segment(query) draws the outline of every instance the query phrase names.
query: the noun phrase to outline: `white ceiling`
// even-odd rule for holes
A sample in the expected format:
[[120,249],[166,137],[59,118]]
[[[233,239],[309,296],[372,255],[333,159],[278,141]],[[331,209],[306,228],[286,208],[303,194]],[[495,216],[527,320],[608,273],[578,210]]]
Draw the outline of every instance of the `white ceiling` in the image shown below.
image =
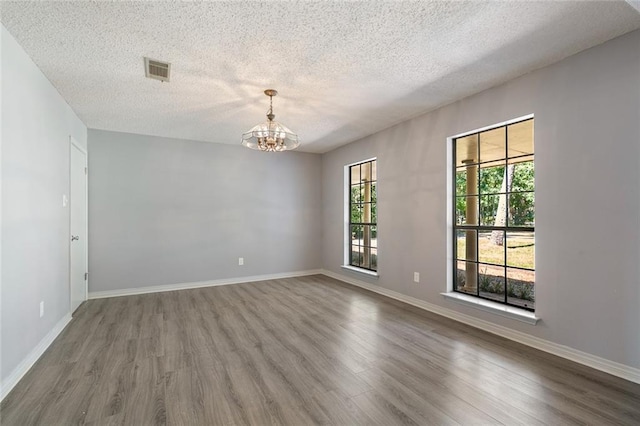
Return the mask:
[[[275,118],[297,133],[303,142],[299,150],[322,153],[427,111],[498,84],[640,27],[640,13],[625,1],[588,2],[459,2],[428,1],[380,2],[18,2],[2,1],[1,20],[88,127],[101,129],[239,145],[241,134],[265,118],[268,102],[262,90],[273,87],[281,93],[274,100]],[[172,62],[171,83],[144,78],[143,56]]]

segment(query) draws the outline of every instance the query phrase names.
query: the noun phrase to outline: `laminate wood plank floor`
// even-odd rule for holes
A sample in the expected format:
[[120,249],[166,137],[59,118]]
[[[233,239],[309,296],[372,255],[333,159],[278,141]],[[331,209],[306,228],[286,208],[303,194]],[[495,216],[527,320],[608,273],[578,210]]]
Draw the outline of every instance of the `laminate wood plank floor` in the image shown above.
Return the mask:
[[87,301],[79,308],[70,324],[0,405],[1,425],[275,425],[356,425],[505,424],[509,425],[640,424],[640,386],[358,288],[349,286],[323,275]]

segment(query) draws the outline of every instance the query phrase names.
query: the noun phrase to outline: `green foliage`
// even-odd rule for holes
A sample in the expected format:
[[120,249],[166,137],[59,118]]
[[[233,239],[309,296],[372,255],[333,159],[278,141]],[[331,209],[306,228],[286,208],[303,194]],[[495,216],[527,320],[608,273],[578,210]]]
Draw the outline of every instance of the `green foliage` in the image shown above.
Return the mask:
[[[350,223],[364,223],[363,212],[364,214],[364,209],[365,195],[364,185],[352,185],[350,192]],[[376,182],[371,184],[371,219],[368,223],[375,225],[377,222],[377,187]],[[354,226],[352,232],[353,236],[356,238],[362,238],[363,230],[363,226]],[[377,228],[373,226],[372,231],[372,238],[376,238]]]
[[459,222],[457,223],[466,223],[466,197],[459,197],[466,194],[466,171],[458,171],[456,174],[456,193],[455,191],[456,199],[455,197],[456,205],[456,217]]
[[516,298],[533,302],[535,301],[533,295],[533,285],[528,283],[523,283],[521,282],[517,284],[508,283],[507,288],[507,295],[510,297]]
[[466,177],[467,173],[466,170],[462,169],[463,170],[458,170],[456,173],[456,191],[455,195],[457,196],[466,195]]
[[496,294],[503,294],[504,292],[503,279],[500,277],[495,277],[491,275],[486,274],[486,267],[481,272],[479,276],[479,287],[480,291],[485,292]]
[[512,192],[529,191],[534,191],[534,164],[531,160],[527,162],[517,163],[515,166],[514,176],[513,177],[511,189]]
[[[511,184],[508,214],[509,212],[509,223],[513,225],[533,225],[534,219],[534,165],[532,161],[515,164],[514,173]],[[487,194],[496,194],[500,193],[505,175],[505,166],[495,166],[493,167],[480,167],[478,183],[478,190],[480,195],[479,204],[479,211],[482,224],[493,225],[500,199],[500,195],[483,195]],[[461,168],[456,174],[456,214],[458,223],[466,223],[466,197],[460,197],[466,195],[467,171]]]
[[[480,171],[479,186],[480,194],[486,194],[499,193],[505,176],[505,166],[498,166],[496,167],[491,167],[481,168]],[[497,204],[496,202],[495,208],[497,208]]]
[[518,298],[525,300],[532,301],[534,300],[532,296],[532,286],[528,285],[522,285],[520,289],[518,296]]
[[[480,194],[492,194],[499,193],[505,176],[505,166],[500,166],[496,167],[480,168],[479,188]],[[481,225],[494,225],[500,197],[499,195],[482,195],[480,198],[480,207],[479,205]]]
[[376,270],[377,268],[377,255],[373,253],[370,256],[370,265],[362,264],[363,260],[363,256],[361,253],[352,251],[351,253],[350,264],[354,266],[360,266],[371,269]]
[[510,197],[509,204],[509,222],[515,225],[533,225],[534,221],[534,193],[525,191],[534,191],[534,165],[532,161],[516,164],[511,191],[514,192]]
[[481,274],[480,276],[480,280],[479,285],[480,291],[486,292],[490,292],[491,286],[491,281],[489,277],[487,275]]

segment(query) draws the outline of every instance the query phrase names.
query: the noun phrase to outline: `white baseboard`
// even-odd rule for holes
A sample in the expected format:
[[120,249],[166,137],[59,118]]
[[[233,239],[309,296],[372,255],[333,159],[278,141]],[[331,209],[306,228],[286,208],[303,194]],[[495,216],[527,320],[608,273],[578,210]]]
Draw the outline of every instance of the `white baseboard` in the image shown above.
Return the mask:
[[315,270],[298,271],[282,273],[252,276],[204,281],[162,285],[103,291],[93,292],[89,292],[88,298],[93,299],[106,298],[133,295],[161,292],[208,287],[235,284],[268,280],[288,278],[312,275],[323,274],[320,268]]
[[346,283],[351,284],[431,312],[488,332],[523,344],[613,375],[635,383],[640,383],[640,369],[612,361],[581,351],[505,327],[415,298],[372,284],[326,270],[322,270],[322,274]]
[[9,375],[0,385],[0,401],[2,401],[22,378],[38,360],[56,338],[72,319],[71,313],[67,313],[54,327],[37,345],[27,356]]

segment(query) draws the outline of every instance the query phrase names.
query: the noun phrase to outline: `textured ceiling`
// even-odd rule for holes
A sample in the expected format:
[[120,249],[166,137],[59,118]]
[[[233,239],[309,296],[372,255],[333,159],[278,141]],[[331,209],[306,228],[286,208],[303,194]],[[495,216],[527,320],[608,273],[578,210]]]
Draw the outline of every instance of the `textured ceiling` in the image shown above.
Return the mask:
[[[281,93],[274,101],[275,118],[299,134],[302,141],[301,151],[324,152],[424,112],[508,80],[640,27],[640,13],[625,1],[591,2],[446,2],[440,1],[386,2],[2,2],[1,20],[88,127],[101,129],[232,144],[239,144],[241,134],[265,118],[268,102],[262,91],[273,87]],[[172,62],[171,83],[144,78],[143,56]]]

